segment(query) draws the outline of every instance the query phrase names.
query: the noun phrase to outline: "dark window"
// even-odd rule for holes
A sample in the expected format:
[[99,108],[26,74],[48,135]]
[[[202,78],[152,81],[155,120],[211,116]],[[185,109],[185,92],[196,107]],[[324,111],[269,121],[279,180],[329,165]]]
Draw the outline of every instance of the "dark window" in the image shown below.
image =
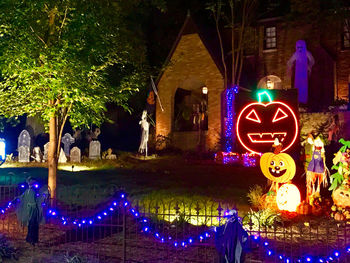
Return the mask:
[[272,49],[276,49],[277,47],[277,40],[276,27],[274,26],[272,27],[265,27],[264,36],[264,48],[265,50]]
[[174,109],[174,131],[189,131],[208,130],[207,102],[207,95],[201,93],[201,89],[191,91],[179,88],[178,88],[175,94]]
[[344,49],[350,49],[350,19],[346,19],[343,26],[342,43],[343,50]]

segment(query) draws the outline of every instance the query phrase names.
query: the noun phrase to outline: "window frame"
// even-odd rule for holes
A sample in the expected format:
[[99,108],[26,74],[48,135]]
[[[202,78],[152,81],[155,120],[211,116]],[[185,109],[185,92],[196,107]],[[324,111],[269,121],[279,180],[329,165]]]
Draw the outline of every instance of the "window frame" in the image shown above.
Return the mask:
[[[277,49],[277,29],[276,25],[268,25],[264,26],[264,37],[263,50],[273,50]],[[267,32],[272,29],[274,29],[274,32]],[[272,46],[269,45],[273,44],[272,45]]]
[[[345,20],[342,25],[342,33],[341,37],[342,49],[345,50],[350,50],[350,19],[345,19]],[[347,41],[347,44],[345,44],[346,42]],[[346,38],[347,35],[347,39]]]

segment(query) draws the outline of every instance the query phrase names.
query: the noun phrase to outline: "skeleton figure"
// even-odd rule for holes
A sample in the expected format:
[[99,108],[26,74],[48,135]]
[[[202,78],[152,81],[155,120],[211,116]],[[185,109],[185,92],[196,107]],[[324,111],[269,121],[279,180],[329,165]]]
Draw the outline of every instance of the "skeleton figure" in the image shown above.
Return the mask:
[[141,136],[141,140],[138,152],[141,154],[145,153],[145,156],[147,156],[148,152],[147,146],[149,135],[149,124],[147,121],[147,112],[145,109],[142,114],[142,117],[140,122],[139,123],[141,126],[142,132]]
[[311,53],[306,49],[306,44],[304,40],[298,40],[296,43],[296,51],[287,63],[288,71],[289,75],[291,75],[292,68],[295,63],[295,73],[294,86],[298,91],[298,99],[299,103],[307,104],[308,100],[308,77],[315,62],[313,57]]

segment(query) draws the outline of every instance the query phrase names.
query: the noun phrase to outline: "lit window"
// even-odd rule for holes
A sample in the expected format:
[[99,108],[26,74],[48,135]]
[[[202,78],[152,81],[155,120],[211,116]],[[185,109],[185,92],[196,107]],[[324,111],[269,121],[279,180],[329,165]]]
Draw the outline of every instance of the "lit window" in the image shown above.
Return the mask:
[[277,46],[277,42],[276,27],[265,27],[264,38],[264,49],[275,49]]
[[344,23],[342,38],[342,44],[344,49],[350,49],[350,20],[348,19],[346,19]]

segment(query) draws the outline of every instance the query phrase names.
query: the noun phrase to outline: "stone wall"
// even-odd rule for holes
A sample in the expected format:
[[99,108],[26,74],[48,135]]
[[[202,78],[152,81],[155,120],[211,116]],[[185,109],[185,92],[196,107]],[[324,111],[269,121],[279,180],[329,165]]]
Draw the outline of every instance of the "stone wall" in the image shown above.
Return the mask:
[[[174,118],[174,99],[176,90],[179,88],[190,90],[200,89],[205,85],[208,89],[208,130],[206,138],[206,143],[207,149],[215,149],[219,143],[221,128],[221,99],[220,95],[223,89],[223,78],[204,44],[197,33],[193,34],[182,35],[176,48],[158,84],[158,92],[164,108],[163,113],[158,104],[156,110],[156,135],[168,136],[174,132],[173,124]],[[173,144],[179,146],[180,149],[188,149],[187,141],[192,137],[192,133],[182,133],[182,136],[173,136]]]

